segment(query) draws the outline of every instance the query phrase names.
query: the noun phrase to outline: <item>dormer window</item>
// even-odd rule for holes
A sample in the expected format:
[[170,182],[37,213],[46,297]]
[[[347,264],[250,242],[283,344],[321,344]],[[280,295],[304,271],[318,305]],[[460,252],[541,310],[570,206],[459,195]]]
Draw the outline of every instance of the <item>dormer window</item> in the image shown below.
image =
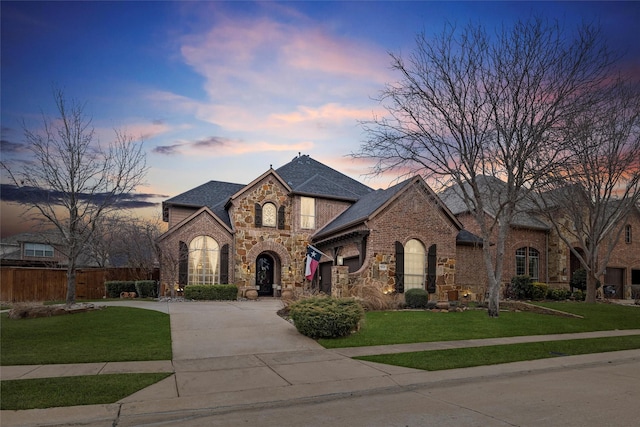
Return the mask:
[[265,203],[262,207],[262,225],[269,227],[276,227],[277,223],[277,213],[276,206],[272,203]]

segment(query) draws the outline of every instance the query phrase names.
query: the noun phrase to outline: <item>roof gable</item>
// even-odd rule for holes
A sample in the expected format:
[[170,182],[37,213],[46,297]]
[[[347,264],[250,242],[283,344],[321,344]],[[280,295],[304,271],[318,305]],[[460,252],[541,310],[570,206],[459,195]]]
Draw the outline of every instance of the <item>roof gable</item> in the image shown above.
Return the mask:
[[393,186],[383,190],[377,190],[365,195],[322,229],[317,232],[314,238],[320,238],[354,225],[363,222],[376,215],[397,198],[412,185],[420,185],[428,191],[437,207],[441,209],[445,215],[458,229],[462,229],[462,225],[424,181],[421,177],[415,176]]
[[270,169],[255,179],[250,183],[243,187],[229,198],[230,201],[236,199],[269,176],[273,176],[285,189],[287,191],[291,190],[287,184],[274,170],[270,168]]

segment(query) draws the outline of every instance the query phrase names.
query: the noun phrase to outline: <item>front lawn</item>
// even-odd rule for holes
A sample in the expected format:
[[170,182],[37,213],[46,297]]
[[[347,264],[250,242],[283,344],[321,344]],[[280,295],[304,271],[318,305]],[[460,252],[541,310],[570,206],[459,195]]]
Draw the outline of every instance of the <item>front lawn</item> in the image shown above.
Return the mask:
[[525,312],[501,312],[499,318],[490,318],[484,310],[469,310],[462,312],[437,313],[429,311],[393,311],[367,312],[360,331],[344,338],[319,340],[320,344],[327,348],[336,348],[443,341],[550,334],[573,333],[604,330],[627,329],[640,329],[640,308],[623,306],[612,304],[587,304],[579,302],[544,303],[547,307],[580,315],[585,318],[569,318]]
[[29,409],[114,403],[126,397],[171,375],[167,373],[140,373],[138,374],[118,374],[52,378],[45,378],[3,381],[0,385],[1,396],[0,409],[5,410],[24,410]]
[[[123,307],[108,307],[105,309],[82,313],[32,319],[10,320],[7,314],[2,314],[0,325],[0,338],[2,347],[0,365],[60,364],[102,362],[160,360],[170,360],[172,356],[169,315],[157,311]],[[165,373],[97,375],[1,381],[1,409],[10,410],[113,403],[170,375]]]
[[170,360],[172,357],[169,315],[157,311],[123,307],[108,307],[104,309],[83,313],[31,319],[10,320],[6,314],[2,314],[0,325],[0,340],[2,347],[0,355],[0,365],[64,364],[71,363],[159,360]]

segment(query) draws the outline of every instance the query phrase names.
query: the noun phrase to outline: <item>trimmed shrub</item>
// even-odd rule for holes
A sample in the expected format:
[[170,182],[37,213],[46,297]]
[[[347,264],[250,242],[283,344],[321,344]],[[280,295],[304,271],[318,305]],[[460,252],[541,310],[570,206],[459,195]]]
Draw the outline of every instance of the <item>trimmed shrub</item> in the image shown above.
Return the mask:
[[582,268],[575,270],[572,274],[571,281],[570,283],[571,287],[582,291],[586,290],[587,274],[586,270]]
[[561,288],[550,288],[547,293],[547,299],[556,300],[561,301],[559,300],[564,300],[568,299],[571,295],[571,293],[569,290]]
[[545,299],[549,290],[549,286],[545,283],[537,282],[533,282],[531,288],[531,297],[529,297],[533,300],[541,300]]
[[364,309],[355,299],[343,299],[328,297],[311,297],[292,303],[289,307],[289,312],[296,328],[300,333],[313,339],[324,338],[335,338],[347,336],[353,331],[357,329],[360,322],[364,316]]
[[156,281],[152,280],[141,280],[135,282],[135,288],[139,298],[156,298],[158,295],[158,290]]
[[414,288],[406,291],[405,294],[405,302],[407,307],[412,308],[427,308],[428,302],[428,294],[426,290],[418,288]]
[[581,290],[578,290],[573,292],[572,297],[577,301],[584,301],[586,298],[586,294],[585,292]]
[[108,298],[119,298],[122,292],[137,292],[136,286],[134,281],[106,281],[105,284],[106,293]]
[[511,280],[510,293],[512,298],[517,299],[523,300],[527,299],[531,299],[532,289],[532,279],[528,276],[525,275],[521,276],[514,276]]
[[238,290],[237,286],[232,284],[220,284],[216,285],[187,285],[184,289],[184,296],[186,299],[201,300],[237,300]]

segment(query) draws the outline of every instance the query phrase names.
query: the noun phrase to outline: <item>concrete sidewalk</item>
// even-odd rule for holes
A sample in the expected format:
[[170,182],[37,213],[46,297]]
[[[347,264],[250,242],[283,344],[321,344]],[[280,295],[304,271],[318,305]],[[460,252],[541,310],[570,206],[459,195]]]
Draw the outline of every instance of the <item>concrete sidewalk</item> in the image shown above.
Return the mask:
[[1,380],[44,377],[132,372],[174,372],[171,376],[114,404],[21,411],[0,411],[0,423],[4,426],[25,426],[79,424],[84,425],[138,425],[184,417],[186,413],[213,413],[308,399],[324,399],[377,390],[400,389],[428,384],[436,385],[453,381],[470,381],[478,378],[504,376],[570,367],[626,362],[640,359],[640,350],[564,357],[483,367],[430,372],[355,360],[350,358],[359,355],[545,341],[640,334],[640,330],[591,332],[583,334],[572,334],[367,347],[326,350],[310,339],[298,334],[294,327],[275,313],[282,305],[278,299],[222,303],[143,303],[145,308],[166,309],[171,316],[174,357],[172,361],[106,363],[71,365],[17,366],[1,367],[0,374]]

